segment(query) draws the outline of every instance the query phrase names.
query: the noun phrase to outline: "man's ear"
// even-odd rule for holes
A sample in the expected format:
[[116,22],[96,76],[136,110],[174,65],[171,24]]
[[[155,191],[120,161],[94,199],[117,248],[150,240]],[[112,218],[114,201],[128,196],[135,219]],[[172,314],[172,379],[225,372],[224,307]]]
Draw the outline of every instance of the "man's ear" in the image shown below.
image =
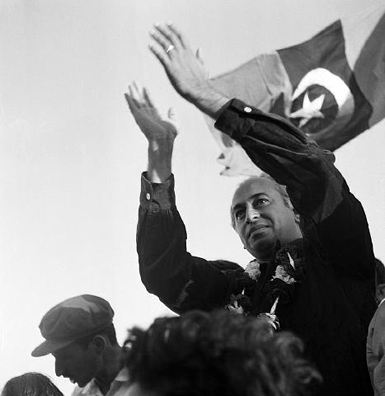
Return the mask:
[[93,339],[92,341],[94,348],[97,353],[99,353],[103,352],[107,344],[107,342],[104,336],[100,335],[96,335]]
[[376,299],[378,303],[383,299],[385,298],[385,284],[383,283],[376,285]]
[[299,224],[300,224],[300,216],[294,209],[294,218],[296,223]]

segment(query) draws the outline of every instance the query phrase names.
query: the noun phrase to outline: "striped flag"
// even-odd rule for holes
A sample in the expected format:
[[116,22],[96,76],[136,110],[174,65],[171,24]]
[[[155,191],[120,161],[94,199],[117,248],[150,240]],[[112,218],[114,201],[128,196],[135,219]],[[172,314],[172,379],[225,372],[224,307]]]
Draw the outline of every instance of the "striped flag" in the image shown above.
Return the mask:
[[[278,114],[287,118],[325,148],[333,151],[377,123],[385,117],[385,3],[363,11],[356,15],[340,19],[328,26],[309,40],[297,45],[257,56],[234,70],[210,80],[213,86],[228,97],[236,97],[264,111]],[[247,175],[260,173],[240,146],[230,138],[215,129],[211,119],[205,118],[222,152],[218,160],[226,169],[220,174],[229,175]]]

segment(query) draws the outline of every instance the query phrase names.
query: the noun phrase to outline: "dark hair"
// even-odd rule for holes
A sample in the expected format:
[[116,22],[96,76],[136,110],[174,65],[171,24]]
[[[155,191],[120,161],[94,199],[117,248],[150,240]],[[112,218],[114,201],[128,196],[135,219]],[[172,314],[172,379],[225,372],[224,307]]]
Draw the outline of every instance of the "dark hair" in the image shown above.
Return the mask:
[[116,331],[114,326],[112,323],[100,330],[87,336],[77,339],[77,340],[73,342],[79,345],[84,349],[87,349],[90,343],[94,338],[94,337],[98,335],[102,335],[106,336],[109,341],[112,345],[116,345],[118,344],[116,335]]
[[263,178],[271,180],[274,183],[277,190],[280,194],[281,195],[286,206],[290,208],[293,208],[290,198],[287,192],[287,187],[284,185],[280,184],[272,177],[268,174],[264,172],[260,175],[260,178]]
[[30,372],[13,378],[8,381],[5,385],[2,391],[1,396],[63,396],[62,392],[56,387],[48,377],[40,373]]
[[179,317],[157,318],[147,331],[136,327],[130,330],[125,345],[127,352],[126,366],[128,367],[130,378],[144,389],[162,396],[200,396],[204,395],[217,396],[278,396],[311,395],[322,379],[317,371],[303,356],[303,343],[289,332],[272,333],[270,325],[254,317],[249,317],[222,310],[210,313],[191,311]]

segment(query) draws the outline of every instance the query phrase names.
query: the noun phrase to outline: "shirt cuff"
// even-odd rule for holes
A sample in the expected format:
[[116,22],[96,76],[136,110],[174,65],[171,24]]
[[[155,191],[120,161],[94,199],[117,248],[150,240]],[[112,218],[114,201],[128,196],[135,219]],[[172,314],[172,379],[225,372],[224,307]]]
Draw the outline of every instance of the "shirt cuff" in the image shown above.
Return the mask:
[[142,207],[148,209],[156,207],[163,209],[169,209],[175,206],[174,176],[172,174],[166,182],[162,183],[153,183],[147,179],[147,173],[143,172],[141,176],[141,183],[140,204]]
[[[295,139],[299,140],[302,144],[306,144],[309,140],[305,134],[286,119],[278,115],[264,112],[246,104],[242,101],[237,99],[232,99],[223,107],[215,124],[215,128],[228,135],[236,141],[239,142],[247,135],[252,125],[251,123],[260,122],[260,129],[269,129],[264,127],[266,124],[278,126],[288,134],[292,135]],[[253,124],[254,128],[257,125]]]
[[247,132],[247,128],[239,128],[239,124],[234,121],[238,118],[250,117],[250,114],[254,116],[263,114],[261,111],[246,104],[242,101],[238,99],[232,99],[223,106],[215,123],[215,128],[228,135],[237,141],[241,140]]

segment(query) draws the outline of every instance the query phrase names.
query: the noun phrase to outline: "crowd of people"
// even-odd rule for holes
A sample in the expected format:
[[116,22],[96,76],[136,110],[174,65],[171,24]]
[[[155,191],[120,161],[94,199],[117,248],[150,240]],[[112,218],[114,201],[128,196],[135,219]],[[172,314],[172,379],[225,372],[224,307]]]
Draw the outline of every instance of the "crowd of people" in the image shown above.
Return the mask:
[[[187,231],[177,207],[172,161],[174,142],[179,129],[173,110],[164,117],[152,100],[148,90],[132,82],[125,96],[131,113],[148,142],[148,169],[142,174],[137,239],[139,269],[143,285],[179,316],[157,318],[147,330],[132,328],[122,346],[117,341],[113,321],[114,311],[107,301],[97,296],[83,295],[72,297],[56,305],[43,316],[39,327],[45,341],[31,352],[36,357],[51,354],[55,357],[55,373],[77,384],[73,395],[141,396],[198,395],[296,396],[301,395],[354,396],[385,395],[385,365],[383,361],[384,265],[375,257],[365,212],[334,164],[334,155],[322,149],[288,121],[277,116],[264,113],[235,98],[227,98],[211,86],[202,62],[181,33],[171,23],[154,27],[150,48],[163,67],[172,85],[181,96],[214,120],[216,128],[238,142],[263,173],[242,182],[235,191],[230,207],[231,223],[243,246],[254,257],[246,268],[226,260],[207,260],[189,253],[186,245]],[[21,395],[61,395],[60,391],[42,374],[28,373],[12,379],[4,386],[2,396]]]

